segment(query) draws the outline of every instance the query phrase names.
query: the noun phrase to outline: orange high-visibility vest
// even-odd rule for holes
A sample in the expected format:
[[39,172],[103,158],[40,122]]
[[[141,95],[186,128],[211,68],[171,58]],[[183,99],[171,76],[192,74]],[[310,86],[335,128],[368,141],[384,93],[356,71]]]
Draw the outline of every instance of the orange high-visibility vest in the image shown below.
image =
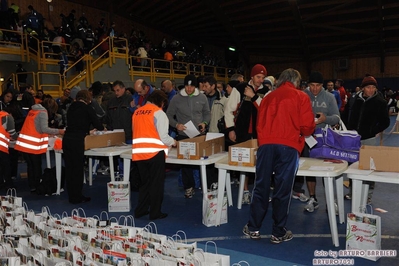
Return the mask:
[[1,151],[8,154],[9,153],[8,149],[9,145],[9,140],[10,136],[9,134],[4,127],[3,128],[2,121],[3,117],[5,117],[9,115],[8,113],[4,111],[0,111],[0,151]]
[[48,147],[48,134],[44,133],[40,133],[36,131],[35,124],[35,119],[40,112],[46,112],[43,110],[30,110],[26,118],[22,128],[16,142],[14,149],[20,151],[31,154],[42,154],[46,152]]
[[132,117],[133,132],[132,147],[132,161],[146,160],[150,159],[156,155],[160,151],[165,151],[165,155],[169,154],[168,153],[168,148],[161,140],[157,131],[154,121],[154,113],[162,109],[152,104],[146,104],[135,111]]

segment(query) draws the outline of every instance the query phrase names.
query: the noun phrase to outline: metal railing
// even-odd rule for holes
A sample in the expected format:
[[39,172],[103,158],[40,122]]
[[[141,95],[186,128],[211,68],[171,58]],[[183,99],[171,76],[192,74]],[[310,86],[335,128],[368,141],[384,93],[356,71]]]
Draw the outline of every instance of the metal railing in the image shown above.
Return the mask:
[[26,60],[27,53],[26,48],[26,37],[22,32],[4,29],[0,29],[2,33],[2,37],[0,40],[0,53],[3,54],[13,55],[17,55],[21,56],[22,61]]
[[[59,54],[53,52],[51,48],[56,43],[47,41],[41,41],[34,36],[20,33],[16,31],[2,30],[8,36],[14,36],[12,41],[0,41],[0,53],[20,55],[22,61],[28,61],[32,60],[36,61],[39,72],[35,73],[28,72],[32,77],[34,87],[48,90],[51,95],[58,93],[62,95],[62,89],[66,87],[71,88],[85,80],[87,88],[94,82],[94,72],[106,64],[110,67],[116,63],[116,59],[124,59],[126,64],[129,68],[129,74],[132,81],[138,76],[150,77],[151,82],[155,82],[156,78],[183,79],[187,74],[202,75],[213,75],[218,81],[227,82],[236,71],[231,68],[203,65],[180,61],[170,61],[161,59],[141,58],[137,56],[129,56],[128,44],[128,40],[123,38],[112,38],[108,37],[93,47],[90,51],[77,61],[72,56],[68,56],[69,63],[64,78],[58,73],[46,71],[48,65],[59,65]],[[58,75],[56,79],[59,84],[43,84],[47,72],[53,81],[55,76]],[[11,75],[2,83],[2,90],[8,78],[12,78],[14,84],[19,85],[17,76]],[[83,61],[84,66],[83,71],[78,73],[75,69],[76,65]],[[105,42],[109,49],[99,54],[100,48]],[[70,45],[68,44],[63,44],[61,48],[68,52]],[[142,63],[144,59],[147,63]]]

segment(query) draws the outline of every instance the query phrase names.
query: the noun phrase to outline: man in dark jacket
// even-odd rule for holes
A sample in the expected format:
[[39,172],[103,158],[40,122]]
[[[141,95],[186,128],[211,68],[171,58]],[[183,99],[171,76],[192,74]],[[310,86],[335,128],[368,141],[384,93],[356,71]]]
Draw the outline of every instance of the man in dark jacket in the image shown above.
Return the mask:
[[108,129],[124,129],[125,133],[125,142],[131,144],[132,142],[132,113],[130,109],[132,100],[131,96],[127,95],[125,86],[122,81],[116,80],[118,81],[113,82],[113,89],[115,92],[115,96],[110,99],[107,104],[106,115],[105,121]]
[[390,122],[389,115],[386,102],[378,92],[377,89],[378,84],[375,78],[369,75],[367,75],[363,80],[361,86],[362,92],[356,94],[350,106],[347,105],[344,112],[343,119],[348,129],[357,131],[361,137],[362,144],[369,145],[375,145],[375,137],[389,126]]
[[[236,88],[240,94],[240,102],[235,112],[235,125],[226,129],[228,133],[229,140],[235,143],[240,143],[248,140],[257,138],[256,128],[257,114],[257,110],[263,98],[270,89],[262,84],[267,74],[266,68],[260,64],[256,64],[251,71],[251,81],[238,84]],[[244,186],[243,204],[249,204],[251,200],[251,195],[248,189],[248,178],[247,176]]]
[[[376,79],[370,75],[366,75],[363,80],[360,87],[362,90],[354,96],[346,107],[343,116],[343,120],[347,126],[347,129],[357,131],[361,137],[361,141],[362,145],[369,145],[376,146],[376,137],[389,126],[390,122],[388,110],[386,102],[377,90],[378,85]],[[370,204],[375,182],[366,182],[370,187],[368,198]],[[351,193],[345,195],[345,199],[351,199]]]

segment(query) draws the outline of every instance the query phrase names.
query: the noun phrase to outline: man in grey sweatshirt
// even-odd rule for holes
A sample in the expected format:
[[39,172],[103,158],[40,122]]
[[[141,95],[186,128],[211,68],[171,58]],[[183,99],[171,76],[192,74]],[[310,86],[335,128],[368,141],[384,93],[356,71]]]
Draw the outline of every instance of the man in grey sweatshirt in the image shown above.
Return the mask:
[[[187,75],[184,80],[185,89],[183,89],[172,98],[166,113],[169,120],[169,125],[176,128],[178,132],[177,140],[187,139],[189,137],[183,132],[186,128],[185,124],[191,120],[195,126],[199,129],[200,133],[206,133],[206,126],[209,125],[211,115],[209,105],[206,96],[200,92],[198,88],[196,88],[197,82],[197,78],[193,75]],[[193,198],[195,183],[193,173],[193,168],[182,168],[182,180],[186,198]]]
[[[315,120],[316,128],[322,128],[328,125],[333,126],[339,123],[340,119],[340,116],[336,100],[332,94],[326,91],[323,87],[323,75],[319,72],[312,72],[309,78],[308,85],[310,86],[304,92],[308,94],[312,104],[312,109],[315,116]],[[316,196],[316,177],[307,177],[307,186],[309,193],[310,198],[305,208],[306,211],[311,212],[318,208],[318,202]],[[308,157],[308,154],[302,154],[302,156]],[[308,147],[306,145],[305,149]]]

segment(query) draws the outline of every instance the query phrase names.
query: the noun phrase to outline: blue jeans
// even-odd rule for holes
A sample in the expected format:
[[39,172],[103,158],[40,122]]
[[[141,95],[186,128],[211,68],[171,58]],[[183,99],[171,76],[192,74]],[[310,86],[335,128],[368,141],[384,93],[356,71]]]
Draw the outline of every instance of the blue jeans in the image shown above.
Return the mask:
[[253,190],[252,199],[250,206],[250,216],[248,226],[250,231],[259,231],[268,209],[269,202],[270,186],[272,174],[274,173],[274,187],[272,204],[273,208],[272,218],[274,222],[273,225],[272,234],[278,238],[286,234],[285,227],[287,221],[291,197],[291,193],[295,177],[298,168],[299,158],[298,150],[288,146],[277,144],[268,144],[260,146],[257,152],[256,175],[255,185]]

